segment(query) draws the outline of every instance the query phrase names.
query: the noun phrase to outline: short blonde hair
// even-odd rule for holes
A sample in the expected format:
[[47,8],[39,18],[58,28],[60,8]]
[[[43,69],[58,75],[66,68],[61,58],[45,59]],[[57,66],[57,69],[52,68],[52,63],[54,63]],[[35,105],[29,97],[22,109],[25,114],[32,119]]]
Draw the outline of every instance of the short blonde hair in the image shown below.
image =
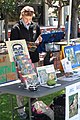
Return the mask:
[[22,8],[20,15],[20,20],[25,13],[26,12],[31,12],[32,14],[30,15],[34,16],[34,8],[30,6],[24,6],[26,7]]

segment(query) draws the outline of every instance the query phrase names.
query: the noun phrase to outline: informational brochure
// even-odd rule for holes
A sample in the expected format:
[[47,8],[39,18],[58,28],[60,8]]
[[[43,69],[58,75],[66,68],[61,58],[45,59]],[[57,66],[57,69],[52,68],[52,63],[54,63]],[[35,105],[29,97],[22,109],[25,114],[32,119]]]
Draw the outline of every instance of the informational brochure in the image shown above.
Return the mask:
[[66,87],[66,99],[65,112],[65,120],[80,120],[80,82],[73,84]]

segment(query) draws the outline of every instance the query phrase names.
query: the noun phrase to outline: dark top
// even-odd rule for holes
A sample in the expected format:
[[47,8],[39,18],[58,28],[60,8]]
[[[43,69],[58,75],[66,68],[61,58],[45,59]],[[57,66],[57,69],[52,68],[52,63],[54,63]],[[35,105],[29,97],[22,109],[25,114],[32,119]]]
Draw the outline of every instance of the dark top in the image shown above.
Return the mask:
[[[29,29],[26,28],[21,20],[18,20],[20,21],[16,23],[11,30],[10,40],[18,40],[25,39],[27,41],[31,42],[35,42],[39,35],[41,34],[39,25],[33,22],[30,24]],[[39,60],[39,54],[37,50],[37,49],[33,52],[28,52],[30,53],[30,57],[33,63],[40,61]]]

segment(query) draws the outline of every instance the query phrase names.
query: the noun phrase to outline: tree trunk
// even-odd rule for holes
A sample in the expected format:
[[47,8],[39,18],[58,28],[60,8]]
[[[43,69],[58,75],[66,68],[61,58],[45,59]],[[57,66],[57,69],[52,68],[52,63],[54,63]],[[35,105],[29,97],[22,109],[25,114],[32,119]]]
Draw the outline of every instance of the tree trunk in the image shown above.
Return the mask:
[[5,39],[7,42],[8,38],[8,15],[6,13],[5,18]]
[[77,2],[78,1],[74,0],[72,2],[72,15],[71,19],[72,17],[71,22],[71,38],[77,38],[78,34],[78,20],[77,22],[78,14],[78,9]]
[[58,11],[58,28],[60,28],[61,23],[62,11],[62,7],[61,6],[62,2],[59,0],[59,4]]

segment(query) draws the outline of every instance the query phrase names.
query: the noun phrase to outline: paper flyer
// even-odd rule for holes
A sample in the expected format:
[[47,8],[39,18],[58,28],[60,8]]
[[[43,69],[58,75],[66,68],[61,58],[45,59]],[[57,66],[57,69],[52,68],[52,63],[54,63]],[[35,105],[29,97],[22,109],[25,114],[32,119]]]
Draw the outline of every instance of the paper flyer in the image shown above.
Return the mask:
[[66,100],[65,113],[65,120],[80,120],[80,82],[73,84],[66,87]]

